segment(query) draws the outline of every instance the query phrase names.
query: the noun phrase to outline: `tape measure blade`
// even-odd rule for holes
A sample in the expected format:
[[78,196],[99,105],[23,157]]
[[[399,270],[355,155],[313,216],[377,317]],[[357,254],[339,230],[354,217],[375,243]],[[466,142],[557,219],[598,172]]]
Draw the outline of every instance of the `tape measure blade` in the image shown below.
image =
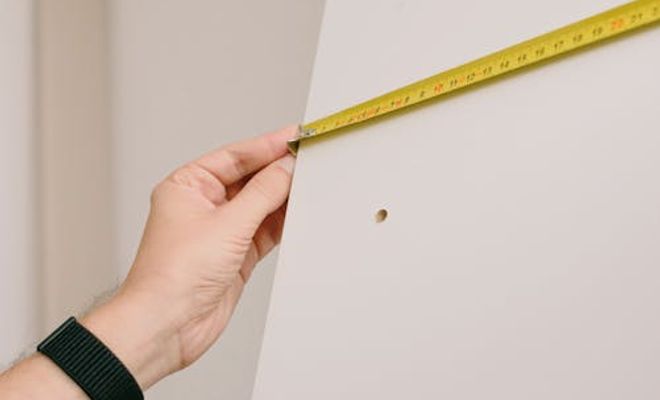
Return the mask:
[[623,34],[660,20],[660,0],[636,0],[514,45],[402,87],[304,125],[301,130],[302,134],[290,143],[290,150],[295,153],[298,147],[298,141],[325,134],[386,115],[432,99],[436,99],[469,86],[496,78],[541,62],[551,60],[560,56]]

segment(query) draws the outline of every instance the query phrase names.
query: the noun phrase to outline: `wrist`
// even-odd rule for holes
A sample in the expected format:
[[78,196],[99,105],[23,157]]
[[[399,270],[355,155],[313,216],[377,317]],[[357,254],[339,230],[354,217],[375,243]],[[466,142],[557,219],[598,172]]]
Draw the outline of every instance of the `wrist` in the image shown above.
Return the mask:
[[143,390],[145,390],[166,376],[179,369],[180,357],[178,334],[178,325],[175,318],[171,318],[167,304],[158,304],[150,299],[149,296],[121,291],[109,301],[94,310],[79,321],[86,328],[102,341],[129,370]]

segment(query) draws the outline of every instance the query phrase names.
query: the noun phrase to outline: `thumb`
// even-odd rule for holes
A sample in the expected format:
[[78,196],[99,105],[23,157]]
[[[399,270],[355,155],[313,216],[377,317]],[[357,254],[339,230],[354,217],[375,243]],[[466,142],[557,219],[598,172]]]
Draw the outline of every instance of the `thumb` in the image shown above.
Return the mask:
[[295,158],[291,155],[287,155],[270,164],[253,176],[243,188],[224,208],[232,220],[236,221],[238,227],[248,227],[248,235],[253,235],[266,217],[280,208],[288,198],[295,162]]

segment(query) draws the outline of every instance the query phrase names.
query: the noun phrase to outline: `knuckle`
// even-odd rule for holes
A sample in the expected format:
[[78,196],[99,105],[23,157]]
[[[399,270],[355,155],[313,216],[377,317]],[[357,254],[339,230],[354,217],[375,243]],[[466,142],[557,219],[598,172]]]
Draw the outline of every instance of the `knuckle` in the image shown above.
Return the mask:
[[158,203],[162,197],[165,190],[165,182],[161,182],[156,185],[153,188],[150,195],[150,202],[153,206],[154,205]]
[[178,184],[191,187],[195,187],[200,179],[200,175],[198,169],[191,165],[186,165],[179,168],[172,173],[169,178],[172,182]]

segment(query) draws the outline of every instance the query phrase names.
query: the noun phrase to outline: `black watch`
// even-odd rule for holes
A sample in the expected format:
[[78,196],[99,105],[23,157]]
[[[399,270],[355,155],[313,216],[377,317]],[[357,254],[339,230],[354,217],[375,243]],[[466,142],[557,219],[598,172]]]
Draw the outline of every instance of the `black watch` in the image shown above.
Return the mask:
[[56,364],[93,400],[143,400],[143,393],[138,383],[121,361],[97,338],[74,318],[70,317],[37,347],[38,351],[48,357]]

